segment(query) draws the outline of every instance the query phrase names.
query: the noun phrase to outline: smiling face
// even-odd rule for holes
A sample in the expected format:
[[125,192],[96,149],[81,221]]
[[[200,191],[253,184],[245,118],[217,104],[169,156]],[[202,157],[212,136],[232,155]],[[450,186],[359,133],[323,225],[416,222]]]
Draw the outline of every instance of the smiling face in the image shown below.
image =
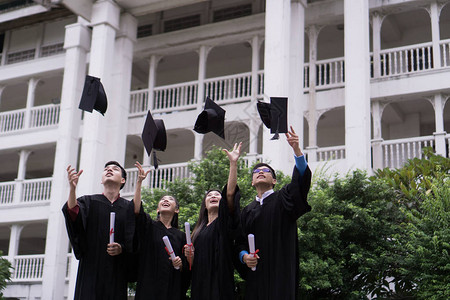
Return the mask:
[[267,187],[272,188],[276,184],[276,180],[273,176],[270,169],[266,166],[262,166],[253,170],[252,179],[252,186],[259,187],[257,186],[263,187]]
[[209,211],[211,209],[217,209],[219,208],[219,204],[222,197],[221,193],[219,191],[213,190],[212,190],[206,195],[205,202],[206,209]]
[[179,212],[179,210],[177,206],[177,202],[175,200],[172,196],[165,196],[163,197],[162,197],[158,204],[157,213],[163,214],[164,213],[174,214]]
[[103,185],[108,184],[116,184],[120,186],[125,183],[126,179],[122,177],[122,171],[120,167],[116,165],[112,164],[110,164],[106,166],[105,167],[102,174],[102,183]]

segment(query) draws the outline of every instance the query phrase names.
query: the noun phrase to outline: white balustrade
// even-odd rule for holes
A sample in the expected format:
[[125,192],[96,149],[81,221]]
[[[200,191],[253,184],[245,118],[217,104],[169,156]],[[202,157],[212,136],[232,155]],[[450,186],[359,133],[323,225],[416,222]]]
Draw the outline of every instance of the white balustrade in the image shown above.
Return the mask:
[[399,168],[403,166],[405,162],[409,159],[418,158],[422,158],[422,149],[426,147],[434,147],[434,136],[425,136],[427,137],[422,137],[401,139],[384,141],[382,142],[383,160],[383,167],[394,168]]
[[13,267],[14,269],[11,278],[13,282],[24,281],[41,281],[43,272],[44,260],[45,255],[42,254],[38,255],[22,255],[14,257]]
[[305,63],[304,66],[304,77],[303,88],[307,90],[309,88],[310,72],[310,65],[309,63]]
[[34,107],[31,110],[31,115],[30,128],[34,128],[48,126],[57,125],[59,121],[60,105],[50,104],[51,105],[46,105]]
[[331,88],[335,87],[344,86],[344,57],[339,57],[341,58],[336,58],[324,60],[316,61],[316,85],[317,89]]
[[2,133],[14,131],[23,129],[24,125],[25,109],[21,109],[19,110],[9,111],[0,113],[0,133]]
[[49,201],[51,194],[52,178],[42,178],[40,179],[24,180],[23,185],[23,190],[21,200],[21,202],[25,202],[27,203],[32,202]]
[[257,72],[258,76],[258,86],[257,97],[259,98],[263,96],[264,92],[264,70],[261,70]]
[[205,80],[205,94],[215,101],[231,103],[242,101],[246,101],[251,99],[251,73],[250,72],[246,73],[236,74],[233,75],[211,78]]
[[154,92],[154,96],[153,103],[151,109],[152,112],[166,112],[182,110],[192,109],[196,108],[197,98],[198,84],[195,80],[191,82],[155,87]]
[[410,46],[387,49],[380,51],[381,71],[381,76],[383,77],[404,74],[418,72],[434,68],[433,67],[432,54],[432,43],[424,43],[420,44],[417,44]]
[[440,42],[441,58],[441,65],[444,67],[449,67],[450,65],[450,39],[448,39]]
[[130,94],[130,105],[129,112],[130,116],[142,114],[147,112],[149,108],[148,103],[148,89],[144,90],[131,91]]
[[15,183],[13,182],[2,182],[4,183],[0,183],[0,205],[3,204],[8,204],[13,202],[14,197]]
[[345,159],[346,155],[345,146],[333,146],[331,147],[322,147],[317,149],[317,161],[325,161],[334,160]]

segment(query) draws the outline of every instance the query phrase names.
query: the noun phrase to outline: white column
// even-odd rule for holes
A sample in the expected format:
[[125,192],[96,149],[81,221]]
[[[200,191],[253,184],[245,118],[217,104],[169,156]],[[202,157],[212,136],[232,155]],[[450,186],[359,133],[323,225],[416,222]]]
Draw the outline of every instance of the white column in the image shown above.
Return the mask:
[[[203,104],[205,100],[206,95],[205,94],[204,81],[206,77],[206,69],[207,57],[209,52],[212,48],[208,46],[202,45],[198,51],[199,57],[198,79],[197,104],[197,111],[200,113],[203,109]],[[211,100],[215,100],[217,99],[213,99]]]
[[[288,115],[288,126],[291,125],[299,136],[299,141],[300,147],[303,151],[304,140],[303,132],[303,114],[307,105],[306,98],[303,91],[304,75],[304,56],[305,16],[305,8],[306,4],[301,1],[291,1],[290,34],[289,74],[290,82],[289,86]],[[293,155],[292,154],[288,156],[291,163],[291,168],[294,163]],[[286,172],[290,173],[289,166]]]
[[381,44],[381,33],[382,17],[380,13],[381,12],[374,12],[372,15],[372,30],[373,42],[372,46],[373,52],[373,62],[374,78],[378,78],[381,77],[381,62],[380,58]]
[[[291,0],[266,0],[265,28],[265,48],[264,93],[267,97],[267,101],[271,97],[288,97],[290,93],[289,84],[303,84],[294,78],[290,78],[290,54],[291,50],[290,46],[291,30]],[[292,151],[284,139],[282,134],[279,140],[271,140],[272,135],[269,129],[263,128],[263,155],[265,161],[270,160],[273,167],[289,174],[292,165],[290,161],[285,158],[292,158]],[[288,110],[293,109],[292,104],[293,99],[289,99]],[[291,122],[288,115],[288,124]]]
[[[68,239],[65,225],[61,209],[63,205],[67,200],[69,192],[66,169],[69,164],[76,168],[77,162],[81,121],[81,112],[78,108],[86,73],[86,61],[90,43],[90,29],[80,16],[77,23],[66,26],[64,47],[66,51],[62,88],[60,114],[52,183],[51,200],[49,208],[50,212],[48,223],[42,286],[42,299],[64,299],[67,259]],[[73,298],[78,262],[72,254],[71,267],[71,274],[69,282],[68,300]]]
[[157,71],[157,67],[159,62],[162,57],[163,56],[152,55],[149,60],[149,68],[148,89],[148,107],[151,112],[154,107],[153,105],[154,103],[154,90],[156,82]]
[[21,232],[24,226],[22,225],[15,224],[11,226],[9,246],[7,259],[13,264],[14,262],[14,257],[18,255],[20,236]]
[[258,137],[258,131],[261,124],[262,123],[260,119],[256,108],[258,89],[258,72],[260,68],[259,62],[260,58],[260,54],[261,38],[256,34],[251,41],[252,52],[251,77],[251,105],[247,112],[250,116],[249,132],[250,136],[249,147],[249,151],[248,156],[253,156],[257,155]]
[[23,181],[25,180],[26,172],[26,166],[29,156],[32,152],[33,151],[25,150],[20,150],[19,153],[20,159],[19,157],[19,162],[17,178],[16,177],[15,181],[14,200],[12,201],[17,204],[21,202],[22,193],[23,189]]
[[317,74],[316,70],[317,52],[317,43],[320,30],[318,26],[313,25],[308,28],[309,46],[309,73],[308,114],[307,112],[309,129],[308,158],[311,163],[317,161],[317,130],[318,118],[316,100],[316,78]]
[[442,155],[442,156],[446,157],[446,143],[445,139],[447,134],[444,129],[444,117],[443,119],[444,112],[445,102],[449,99],[441,94],[435,94],[432,102],[434,107],[435,113],[435,127],[436,125],[435,131],[433,134],[435,137],[435,142],[436,154]]
[[440,68],[442,67],[441,62],[440,39],[439,19],[440,15],[440,10],[441,8],[437,2],[438,1],[435,1],[430,4],[429,11],[430,16],[431,20],[432,42],[433,48],[433,67],[436,68]]
[[369,170],[371,166],[370,151],[370,73],[369,50],[369,17],[368,0],[344,0],[344,12],[345,36],[344,40],[345,58],[345,126],[346,155],[347,165],[349,170],[358,168],[364,170]]
[[35,99],[35,93],[37,85],[39,81],[39,79],[35,78],[30,78],[28,82],[27,98],[26,109],[24,119],[24,128],[26,129],[30,127],[31,117],[31,111],[34,105]]
[[107,114],[108,118],[107,139],[109,146],[105,150],[106,152],[104,156],[107,160],[115,160],[123,165],[125,159],[126,139],[127,135],[130,98],[131,78],[133,55],[133,50],[136,37],[137,25],[137,21],[131,14],[123,13],[120,19],[120,30],[116,39],[115,45],[114,66],[112,73],[112,93],[108,95],[108,109]]
[[114,102],[113,91],[112,72],[115,67],[115,43],[116,31],[119,27],[119,22],[120,8],[111,0],[101,0],[94,3],[92,13],[92,35],[90,56],[89,75],[101,78],[108,100],[108,109],[104,117],[96,111],[84,114],[81,155],[80,158],[80,168],[85,171],[80,178],[78,186],[78,193],[82,195],[96,193],[102,191],[101,182],[101,174],[104,164],[111,158],[105,154],[107,150],[116,147],[124,147],[124,145],[113,145],[107,138],[107,125],[112,122],[113,112],[113,107],[118,104]]
[[372,109],[373,129],[373,138],[372,142],[373,158],[373,168],[374,170],[383,168],[383,164],[382,141],[383,143],[382,134],[382,129],[381,124],[382,112],[383,110],[378,100],[374,100],[371,105]]
[[41,50],[43,42],[44,36],[44,23],[40,23],[38,26],[37,33],[35,48],[35,59],[39,58],[41,55]]
[[4,42],[2,55],[1,60],[1,65],[5,65],[7,61],[7,58],[9,47],[11,35],[11,31],[9,30],[5,32]]
[[196,160],[200,160],[202,159],[203,145],[203,141],[204,135],[202,134],[196,133],[198,132],[193,131],[194,135],[194,159]]

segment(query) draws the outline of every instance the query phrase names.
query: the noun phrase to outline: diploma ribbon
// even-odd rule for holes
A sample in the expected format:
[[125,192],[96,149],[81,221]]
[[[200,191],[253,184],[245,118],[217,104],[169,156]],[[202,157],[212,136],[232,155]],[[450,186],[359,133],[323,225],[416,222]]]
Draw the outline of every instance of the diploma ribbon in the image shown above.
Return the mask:
[[[189,265],[189,270],[191,270],[192,265],[191,258],[188,259]],[[190,249],[192,253],[192,248],[193,244],[192,243],[190,244],[186,244]]]
[[165,247],[165,249],[169,256],[172,256],[170,255],[175,252],[171,251],[173,252],[170,252],[167,247]]
[[114,235],[114,228],[111,228],[109,233],[110,237],[113,233]]
[[256,257],[256,254],[259,253],[259,249],[255,249],[257,250],[254,252],[253,252],[248,253],[254,256],[252,257]]

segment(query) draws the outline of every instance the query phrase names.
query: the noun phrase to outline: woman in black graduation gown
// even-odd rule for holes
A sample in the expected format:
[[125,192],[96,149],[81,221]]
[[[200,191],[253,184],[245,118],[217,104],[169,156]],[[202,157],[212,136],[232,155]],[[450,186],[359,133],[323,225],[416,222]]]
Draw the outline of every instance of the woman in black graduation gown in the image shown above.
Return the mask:
[[241,148],[241,143],[234,145],[233,151],[229,152],[225,150],[230,161],[230,167],[228,183],[224,188],[222,192],[218,190],[211,190],[207,192],[202,202],[198,220],[194,229],[192,238],[193,244],[193,250],[189,246],[185,246],[185,254],[191,260],[193,255],[191,300],[200,300],[223,299],[229,300],[235,298],[233,258],[234,253],[233,249],[234,239],[239,227],[239,199],[240,197],[239,190],[236,184],[237,180],[237,161],[239,157]]
[[[162,197],[158,205],[157,210],[158,216],[156,220],[152,220],[149,214],[145,213],[142,207],[140,191],[142,182],[150,171],[145,172],[137,161],[136,165],[139,170],[139,176],[135,196],[133,200],[135,204],[136,224],[135,245],[138,249],[134,261],[134,272],[137,272],[137,282],[135,299],[156,299],[160,300],[185,299],[189,281],[189,267],[185,258],[181,254],[186,241],[185,234],[178,229],[178,212],[179,208],[177,200],[172,196],[167,195]],[[176,257],[172,262],[162,239],[162,238],[168,236]]]

